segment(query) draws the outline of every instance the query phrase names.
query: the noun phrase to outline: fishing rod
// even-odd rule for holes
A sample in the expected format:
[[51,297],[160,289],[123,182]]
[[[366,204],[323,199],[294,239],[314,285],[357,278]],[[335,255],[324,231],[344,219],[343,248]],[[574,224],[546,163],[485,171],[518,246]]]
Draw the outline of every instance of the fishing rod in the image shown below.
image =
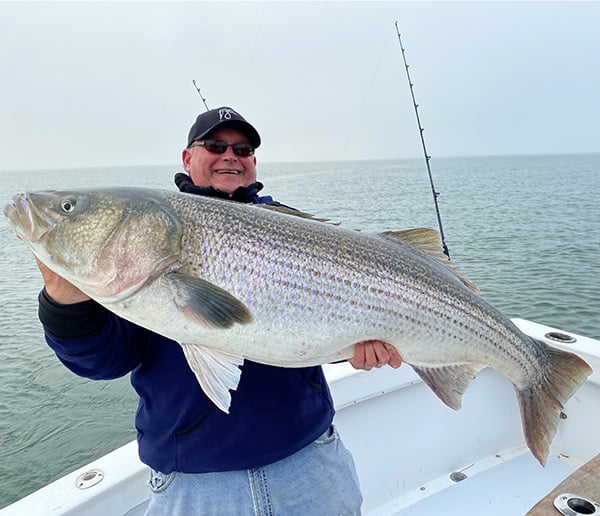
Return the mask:
[[440,194],[435,188],[430,165],[431,156],[427,152],[424,136],[424,129],[421,124],[418,109],[419,106],[416,102],[413,86],[409,71],[409,66],[406,59],[405,50],[402,43],[397,20],[395,24],[397,35],[401,50],[412,99],[415,112],[425,159],[431,187],[436,212],[442,245],[444,254],[450,259],[449,249],[445,241],[440,212],[438,202],[438,198]]
[[206,102],[206,98],[202,96],[200,89],[197,85],[195,79],[192,79],[192,82],[200,97],[207,111],[209,111],[209,108]]

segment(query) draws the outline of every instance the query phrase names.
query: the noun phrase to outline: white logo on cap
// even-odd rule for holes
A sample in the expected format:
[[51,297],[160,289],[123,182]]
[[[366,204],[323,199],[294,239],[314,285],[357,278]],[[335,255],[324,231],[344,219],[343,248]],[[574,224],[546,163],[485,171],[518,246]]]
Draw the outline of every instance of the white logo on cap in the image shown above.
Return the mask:
[[228,120],[232,118],[232,115],[236,116],[240,116],[240,115],[230,108],[224,108],[219,110],[219,116],[220,120]]

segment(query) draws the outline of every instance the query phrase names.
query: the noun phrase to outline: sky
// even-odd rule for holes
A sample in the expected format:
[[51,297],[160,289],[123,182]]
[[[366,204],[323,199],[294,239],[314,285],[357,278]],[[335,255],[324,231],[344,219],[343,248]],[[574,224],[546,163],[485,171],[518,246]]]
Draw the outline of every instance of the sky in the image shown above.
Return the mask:
[[423,156],[395,24],[397,20],[404,46],[429,154],[433,157],[600,152],[600,2],[30,2],[0,2],[0,170],[178,164],[189,128],[204,106],[191,80],[197,83],[210,108],[228,105],[242,113],[259,131],[264,142],[257,152],[258,162],[393,159]]

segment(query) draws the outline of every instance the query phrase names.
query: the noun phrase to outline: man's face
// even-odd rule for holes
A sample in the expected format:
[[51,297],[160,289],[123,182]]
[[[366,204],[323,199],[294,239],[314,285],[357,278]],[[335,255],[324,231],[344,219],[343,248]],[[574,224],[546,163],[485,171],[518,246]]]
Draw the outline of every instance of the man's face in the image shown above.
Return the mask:
[[[239,186],[248,186],[256,182],[256,156],[243,157],[235,155],[230,145],[223,154],[213,153],[201,146],[195,146],[184,149],[182,156],[184,169],[188,172],[192,181],[196,186],[207,187],[211,186],[231,195]],[[202,140],[220,140],[229,144],[244,143],[249,143],[247,137],[240,131],[230,128],[219,128]]]

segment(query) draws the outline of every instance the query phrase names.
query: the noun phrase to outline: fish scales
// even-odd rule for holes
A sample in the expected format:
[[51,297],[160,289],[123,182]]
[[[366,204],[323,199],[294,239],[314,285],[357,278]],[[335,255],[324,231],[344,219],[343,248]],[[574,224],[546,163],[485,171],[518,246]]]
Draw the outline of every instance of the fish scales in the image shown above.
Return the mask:
[[308,366],[351,357],[358,341],[377,339],[392,344],[443,402],[457,410],[469,382],[482,367],[494,367],[513,383],[520,406],[526,442],[542,465],[546,460],[562,407],[592,370],[576,355],[552,349],[524,335],[512,322],[469,289],[469,283],[429,254],[432,250],[431,229],[398,234],[370,235],[242,204],[167,191],[127,188],[70,192],[46,192],[17,195],[3,211],[19,235],[27,241],[39,259],[114,313],[179,342],[202,388],[219,408],[228,412],[232,391],[238,384],[244,359],[282,367]]
[[[298,308],[307,308],[322,305],[318,301],[306,299],[311,297],[306,286],[299,282],[308,267],[312,271],[323,266],[323,256],[340,245],[348,251],[334,256],[343,268],[358,262],[366,268],[366,274],[354,275],[354,289],[332,296],[337,304],[337,311],[344,311],[348,308],[340,306],[342,299],[353,299],[357,285],[360,292],[383,293],[388,303],[393,296],[392,289],[368,287],[373,284],[373,275],[389,280],[398,277],[398,271],[391,267],[395,262],[388,252],[382,252],[379,242],[360,250],[350,247],[353,243],[340,241],[339,231],[328,231],[325,239],[321,233],[317,243],[312,235],[300,234],[296,231],[278,231],[279,224],[248,218],[242,220],[238,214],[232,216],[231,210],[219,210],[218,205],[208,218],[211,224],[191,227],[192,234],[188,237],[190,242],[199,240],[211,243],[218,249],[241,250],[241,257],[250,264],[244,270],[251,273],[263,269],[262,265],[270,262],[269,258],[275,254],[280,256],[279,263],[289,263],[290,257],[300,258],[302,264],[313,264],[312,269],[308,266],[301,268],[297,265],[293,280],[293,292],[300,295],[289,297],[284,295],[288,290],[280,291],[266,300],[272,307],[272,300],[279,298],[288,303],[296,302]],[[412,269],[403,268],[410,294],[404,297],[404,306],[400,309],[386,311],[394,315],[419,311],[424,297],[454,299],[451,294],[440,293],[431,280],[431,271],[417,263]],[[217,271],[204,270],[206,278],[221,286],[242,285],[247,282],[247,278],[224,276],[222,281]],[[384,311],[377,304],[377,298],[367,296],[366,300],[355,302],[357,309],[373,312]],[[258,246],[254,245],[250,252],[247,237],[237,241],[230,236],[237,235],[236,229],[241,229],[241,235],[259,235]],[[280,269],[276,267],[274,271],[266,271],[262,281],[275,280]],[[361,338],[381,338],[394,342],[396,336],[387,333],[382,335],[365,335]],[[317,292],[331,292],[331,282],[318,284]],[[222,264],[228,261],[217,254],[215,259],[204,260],[208,264]],[[248,289],[243,300],[248,302],[256,293],[257,289]],[[195,234],[193,230],[202,226],[202,233],[211,232],[208,238]],[[407,318],[413,325],[424,319],[415,316]],[[303,324],[306,314],[300,309],[298,317]],[[449,332],[444,326],[440,332],[458,336],[457,332]],[[273,359],[273,353],[269,353],[269,357],[258,357],[264,360]],[[411,284],[410,278],[419,278],[419,283]],[[464,314],[467,306],[455,307]],[[431,328],[439,328],[439,324],[427,324]],[[255,249],[265,249],[265,254],[258,253]],[[414,337],[417,330],[406,332]],[[466,328],[475,328],[471,321]],[[338,288],[342,280],[337,276]],[[234,295],[242,293],[234,288]],[[422,288],[423,283],[427,283],[427,290]],[[196,256],[206,256],[202,251]],[[387,329],[390,325],[379,324]],[[229,240],[224,240],[225,235],[229,235]],[[314,249],[311,254],[306,249]],[[450,314],[445,321],[450,322]],[[482,318],[474,318],[477,323]],[[395,321],[391,321],[391,325],[396,326]],[[406,360],[410,360],[409,352]]]
[[[375,338],[395,342],[399,340],[397,317],[401,313],[416,314],[408,320],[417,326],[429,327],[430,331],[435,329],[453,336],[460,341],[466,341],[468,337],[459,338],[460,332],[448,330],[447,325],[456,323],[451,311],[445,319],[446,325],[442,326],[437,323],[416,316],[426,299],[434,300],[432,304],[443,299],[447,302],[459,298],[456,291],[465,288],[457,284],[453,292],[443,290],[435,283],[430,270],[418,261],[410,268],[406,267],[404,260],[400,263],[395,243],[382,246],[378,239],[361,248],[354,247],[354,235],[345,235],[342,239],[337,228],[326,226],[327,231],[319,233],[318,241],[311,232],[279,231],[278,216],[271,217],[275,222],[266,217],[258,220],[233,216],[228,206],[224,215],[216,206],[217,216],[211,218],[215,223],[210,228],[202,225],[202,231],[212,230],[216,234],[204,240],[218,242],[216,235],[224,233],[242,236],[239,242],[220,243],[219,248],[242,249],[247,245],[247,235],[260,235],[257,248],[264,249],[264,254],[255,253],[241,253],[243,258],[250,261],[250,271],[265,270],[263,263],[269,263],[273,269],[267,268],[263,280],[272,283],[276,290],[284,285],[278,279],[282,268],[273,265],[299,261],[301,265],[297,265],[292,288],[296,296],[285,296],[286,290],[277,292],[265,301],[272,307],[274,299],[282,299],[287,303],[296,302],[298,307],[309,311],[299,310],[299,320],[302,324],[311,314],[314,318],[314,310],[308,307],[322,307],[325,298],[335,302],[335,309],[322,312],[332,319],[332,313],[353,313],[355,306],[363,317],[365,308],[372,314],[383,313],[394,316],[383,322],[373,322],[382,333],[358,335],[362,339]],[[360,263],[363,269],[352,277],[353,288],[344,289],[341,274],[356,263]],[[489,325],[476,332],[475,327],[482,318],[479,314],[463,326],[471,337],[474,333],[485,339],[486,329],[497,330]],[[314,272],[323,268],[324,263],[330,265],[329,278],[336,278],[331,281],[314,281]],[[403,286],[409,285],[408,295],[403,296],[395,291],[398,275],[403,275],[405,279]],[[490,357],[497,351],[508,353],[510,348],[504,348],[490,338]],[[335,254],[336,265],[322,259],[338,247],[347,251]],[[455,308],[454,314],[465,314],[471,306],[464,302]],[[353,305],[347,301],[354,299],[357,287],[360,292],[368,294]],[[249,278],[225,278],[232,284],[244,285]],[[209,279],[222,286],[217,274],[206,271]],[[312,278],[311,288],[300,282],[299,277]],[[250,296],[256,293],[255,289],[249,289],[243,302],[251,302]],[[415,328],[405,333],[414,338],[422,332]],[[214,260],[207,260],[207,264],[218,264],[223,262],[217,254]],[[259,357],[263,360],[272,360],[274,353],[269,353],[269,357]],[[411,362],[410,351],[405,350],[406,360]],[[324,292],[340,292],[327,297]],[[422,338],[437,336],[425,333]],[[418,278],[420,282],[410,282],[411,278]],[[387,309],[381,306],[384,299]],[[347,346],[355,341],[348,339]],[[357,319],[350,314],[349,320]],[[496,366],[502,368],[502,361]],[[393,301],[399,301],[395,307]]]

